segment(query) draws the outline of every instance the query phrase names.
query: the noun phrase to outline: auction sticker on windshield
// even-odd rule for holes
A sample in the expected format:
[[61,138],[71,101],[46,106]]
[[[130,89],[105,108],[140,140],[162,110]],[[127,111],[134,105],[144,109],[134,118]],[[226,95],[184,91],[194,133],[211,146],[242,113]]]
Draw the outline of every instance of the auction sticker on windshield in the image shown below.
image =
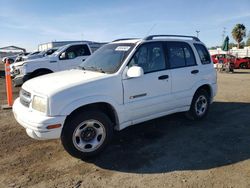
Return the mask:
[[114,50],[117,51],[128,51],[130,48],[130,46],[119,46]]

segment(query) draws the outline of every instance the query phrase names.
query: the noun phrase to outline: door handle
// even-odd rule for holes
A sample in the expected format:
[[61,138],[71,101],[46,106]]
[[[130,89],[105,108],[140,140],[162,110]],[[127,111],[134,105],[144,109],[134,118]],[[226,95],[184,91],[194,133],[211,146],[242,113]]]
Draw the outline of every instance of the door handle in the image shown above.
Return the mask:
[[161,75],[163,76],[159,76],[158,79],[161,80],[168,79],[170,77],[167,75]]
[[195,74],[199,73],[199,70],[193,70],[192,69],[191,74]]

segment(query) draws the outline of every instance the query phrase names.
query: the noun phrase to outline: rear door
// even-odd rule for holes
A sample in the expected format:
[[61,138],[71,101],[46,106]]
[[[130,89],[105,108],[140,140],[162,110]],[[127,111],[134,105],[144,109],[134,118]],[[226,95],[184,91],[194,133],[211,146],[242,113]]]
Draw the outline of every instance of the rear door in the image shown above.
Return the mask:
[[167,42],[167,54],[168,64],[172,77],[172,93],[176,102],[176,107],[184,107],[190,105],[193,95],[192,89],[194,85],[197,81],[199,81],[200,70],[198,65],[194,54],[193,49],[188,43],[184,42],[177,42],[179,41],[174,42],[170,41],[172,42]]
[[91,53],[87,45],[83,44],[84,45],[77,45],[71,46],[63,52],[61,53],[63,54],[59,55],[59,66],[60,70],[65,70],[74,68],[80,65]]

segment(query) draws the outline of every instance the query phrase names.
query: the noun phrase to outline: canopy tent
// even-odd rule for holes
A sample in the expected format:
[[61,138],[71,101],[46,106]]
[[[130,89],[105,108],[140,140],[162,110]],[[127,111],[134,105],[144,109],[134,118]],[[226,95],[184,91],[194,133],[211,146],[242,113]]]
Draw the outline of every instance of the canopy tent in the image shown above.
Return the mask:
[[229,37],[227,36],[224,41],[222,45],[222,50],[225,51],[229,51]]
[[4,47],[2,47],[1,46],[0,51],[21,51],[26,52],[26,49],[15,46],[8,46]]

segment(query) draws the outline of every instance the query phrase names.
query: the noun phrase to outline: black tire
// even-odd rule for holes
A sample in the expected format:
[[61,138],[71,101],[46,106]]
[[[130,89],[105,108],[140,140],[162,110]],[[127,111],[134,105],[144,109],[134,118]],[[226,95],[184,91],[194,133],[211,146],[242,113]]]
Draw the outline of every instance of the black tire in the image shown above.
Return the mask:
[[[61,141],[63,146],[68,153],[74,157],[81,159],[85,159],[96,155],[103,151],[106,146],[110,141],[112,139],[113,133],[113,125],[107,115],[99,111],[80,111],[80,112],[72,114],[66,121],[63,128],[61,135]],[[88,141],[84,140],[85,139],[89,139],[90,135],[92,134],[93,130],[88,130],[88,126],[87,123],[84,127],[84,122],[88,122],[89,121],[96,121],[102,124],[105,130],[105,137],[103,134],[100,139],[104,138],[101,144],[95,150],[91,151],[81,151],[78,147],[78,143],[80,146],[80,142],[90,143],[95,139],[98,140],[98,136],[96,132],[98,132],[99,131],[95,130],[95,137],[97,138],[92,138],[94,139]],[[77,130],[81,130],[80,136],[75,136]],[[86,148],[87,144],[81,149],[85,150],[89,150],[92,148]],[[80,124],[83,123],[83,125]],[[80,127],[83,126],[83,128]]]
[[[203,89],[197,90],[192,100],[192,102],[189,111],[186,112],[186,116],[188,119],[195,120],[201,120],[205,118],[209,110],[210,104],[210,98],[207,91]],[[206,108],[203,109],[205,110],[202,110],[203,108],[201,105],[201,112],[203,112],[199,114],[197,109],[200,105],[198,103],[199,100],[201,100],[205,102],[204,100],[206,100]],[[203,105],[203,102],[202,103]]]
[[242,69],[246,69],[247,67],[247,63],[242,63],[238,66]]

